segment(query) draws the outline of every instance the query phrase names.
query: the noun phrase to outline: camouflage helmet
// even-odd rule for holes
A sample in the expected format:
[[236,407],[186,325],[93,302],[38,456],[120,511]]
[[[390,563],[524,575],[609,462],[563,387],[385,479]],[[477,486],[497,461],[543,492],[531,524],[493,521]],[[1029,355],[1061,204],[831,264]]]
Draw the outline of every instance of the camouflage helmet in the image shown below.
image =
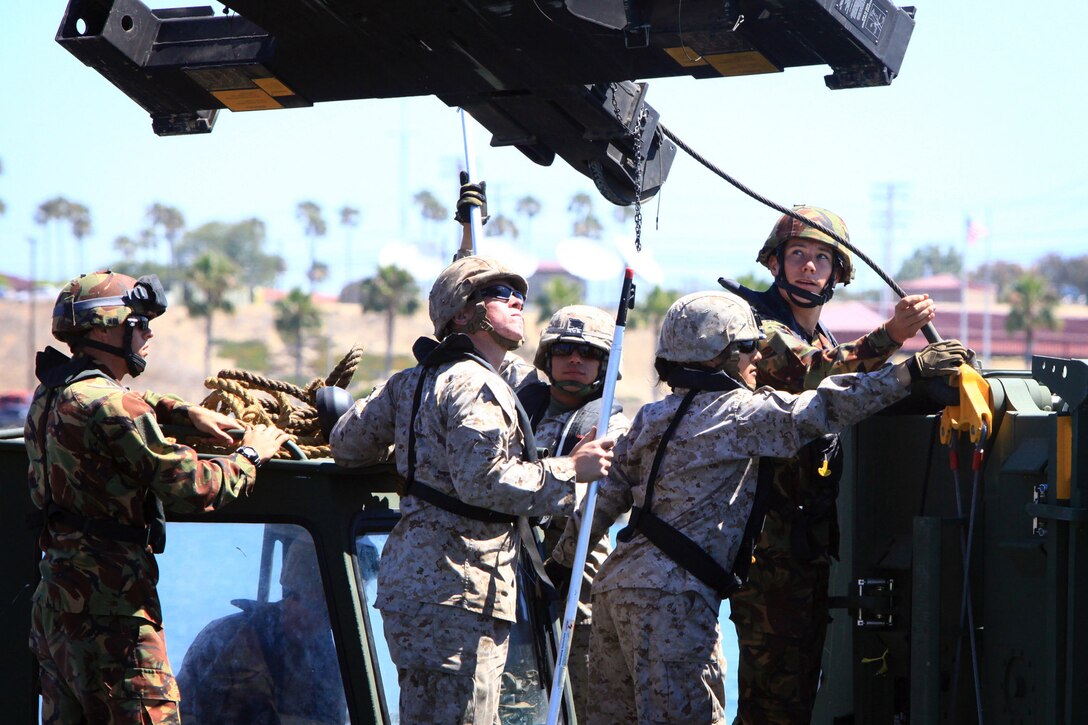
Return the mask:
[[552,345],[557,342],[572,342],[586,344],[603,351],[607,357],[611,349],[615,325],[615,321],[604,311],[594,307],[585,305],[570,305],[560,309],[553,314],[546,327],[542,330],[539,343],[534,360],[534,365],[539,369],[547,371],[548,353]]
[[445,336],[448,325],[471,299],[474,293],[486,286],[504,281],[523,294],[527,294],[527,284],[524,278],[504,266],[496,260],[480,256],[468,256],[455,261],[440,273],[432,287],[429,296],[429,314],[434,326],[435,335],[440,341]]
[[757,340],[763,337],[749,304],[734,294],[723,291],[707,291],[686,295],[675,302],[669,309],[664,318],[659,336],[657,356],[669,361],[683,363],[701,363],[711,360],[724,351],[727,346],[735,341]]
[[[774,256],[781,245],[793,238],[803,238],[827,244],[837,251],[843,267],[840,281],[844,286],[854,279],[854,270],[850,251],[838,241],[824,233],[795,219],[787,214],[783,214],[778,220],[757,256],[757,262],[770,269],[769,260]],[[793,211],[799,215],[817,223],[849,242],[849,232],[845,222],[840,216],[824,208],[805,205],[795,205]]]
[[79,276],[68,283],[58,295],[52,315],[52,332],[55,338],[63,342],[68,342],[83,335],[86,331],[94,327],[107,328],[119,326],[134,312],[153,319],[165,310],[165,297],[157,277],[152,276],[136,279],[109,269]]

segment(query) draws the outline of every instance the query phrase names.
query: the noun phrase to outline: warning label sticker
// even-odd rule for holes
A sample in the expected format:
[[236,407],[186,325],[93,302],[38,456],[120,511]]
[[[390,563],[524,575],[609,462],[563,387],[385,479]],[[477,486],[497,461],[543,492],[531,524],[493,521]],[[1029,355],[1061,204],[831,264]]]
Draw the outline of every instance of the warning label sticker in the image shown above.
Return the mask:
[[867,37],[875,43],[879,43],[891,12],[891,6],[883,0],[836,0],[835,9],[846,18]]

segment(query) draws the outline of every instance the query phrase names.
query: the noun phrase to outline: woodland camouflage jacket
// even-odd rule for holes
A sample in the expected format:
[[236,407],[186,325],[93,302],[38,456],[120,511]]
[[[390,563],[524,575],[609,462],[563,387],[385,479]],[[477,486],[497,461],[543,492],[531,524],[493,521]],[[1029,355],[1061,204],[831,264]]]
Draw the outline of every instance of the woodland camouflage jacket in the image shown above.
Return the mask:
[[[51,408],[47,409],[51,391],[43,385],[36,390],[24,433],[30,462],[29,483],[33,503],[41,509],[47,502],[46,485],[53,504],[79,516],[137,527],[145,526],[145,499],[151,492],[158,496],[166,510],[185,513],[210,510],[250,492],[256,472],[252,463],[237,455],[200,461],[195,450],[166,440],[158,423],[188,423],[187,403],[174,396],[132,392],[104,374],[85,378],[54,390]],[[34,599],[57,611],[142,617],[161,625],[161,613],[156,587],[159,571],[149,546],[82,533],[54,520],[43,530],[39,543],[45,555],[40,566],[42,578]]]

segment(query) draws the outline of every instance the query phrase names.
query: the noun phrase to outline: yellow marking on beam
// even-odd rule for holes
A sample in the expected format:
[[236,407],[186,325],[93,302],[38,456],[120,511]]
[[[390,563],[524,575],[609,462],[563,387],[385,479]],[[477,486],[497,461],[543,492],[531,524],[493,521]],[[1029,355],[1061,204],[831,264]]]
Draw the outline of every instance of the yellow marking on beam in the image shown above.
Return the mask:
[[707,64],[698,52],[686,46],[678,46],[680,47],[664,48],[665,52],[670,55],[677,64],[684,67],[695,67]]
[[242,111],[280,109],[284,106],[261,89],[248,89],[246,90],[233,90],[213,91],[212,95],[232,111]]
[[740,76],[779,72],[782,71],[758,51],[745,51],[743,52],[718,54],[705,56],[705,61],[723,76]]
[[274,77],[268,77],[264,78],[254,78],[253,82],[271,96],[275,97],[280,96],[292,96],[296,94],[281,81]]

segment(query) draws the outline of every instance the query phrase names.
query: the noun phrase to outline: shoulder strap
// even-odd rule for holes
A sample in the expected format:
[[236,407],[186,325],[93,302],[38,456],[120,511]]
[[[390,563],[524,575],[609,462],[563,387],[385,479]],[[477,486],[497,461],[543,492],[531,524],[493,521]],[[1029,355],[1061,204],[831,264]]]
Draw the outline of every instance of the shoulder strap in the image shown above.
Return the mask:
[[726,598],[738,588],[740,583],[731,572],[725,570],[698,544],[656,515],[651,510],[655,483],[667,444],[674,434],[679,422],[698,390],[690,389],[685,395],[676,413],[658,445],[648,478],[644,503],[643,507],[633,507],[630,524],[617,534],[617,539],[625,542],[631,540],[637,532],[643,534],[647,539],[676,563],[709,587],[722,599]]
[[[437,507],[464,517],[489,523],[516,524],[518,516],[471,505],[415,479],[416,457],[416,434],[415,425],[421,403],[424,386],[431,369],[443,363],[465,358],[473,360],[495,374],[494,367],[476,353],[469,341],[467,350],[462,341],[458,340],[444,348],[446,341],[433,346],[422,355],[421,343],[427,339],[422,337],[414,348],[420,363],[420,372],[414,392],[408,443],[408,470],[406,480],[406,493]],[[516,394],[514,398],[518,417],[524,440],[523,453],[528,461],[537,461],[537,455],[529,417]],[[454,335],[447,338],[463,337]]]
[[523,385],[516,391],[516,395],[528,415],[532,429],[535,430],[546,414],[550,400],[550,385],[542,381],[538,381]]

